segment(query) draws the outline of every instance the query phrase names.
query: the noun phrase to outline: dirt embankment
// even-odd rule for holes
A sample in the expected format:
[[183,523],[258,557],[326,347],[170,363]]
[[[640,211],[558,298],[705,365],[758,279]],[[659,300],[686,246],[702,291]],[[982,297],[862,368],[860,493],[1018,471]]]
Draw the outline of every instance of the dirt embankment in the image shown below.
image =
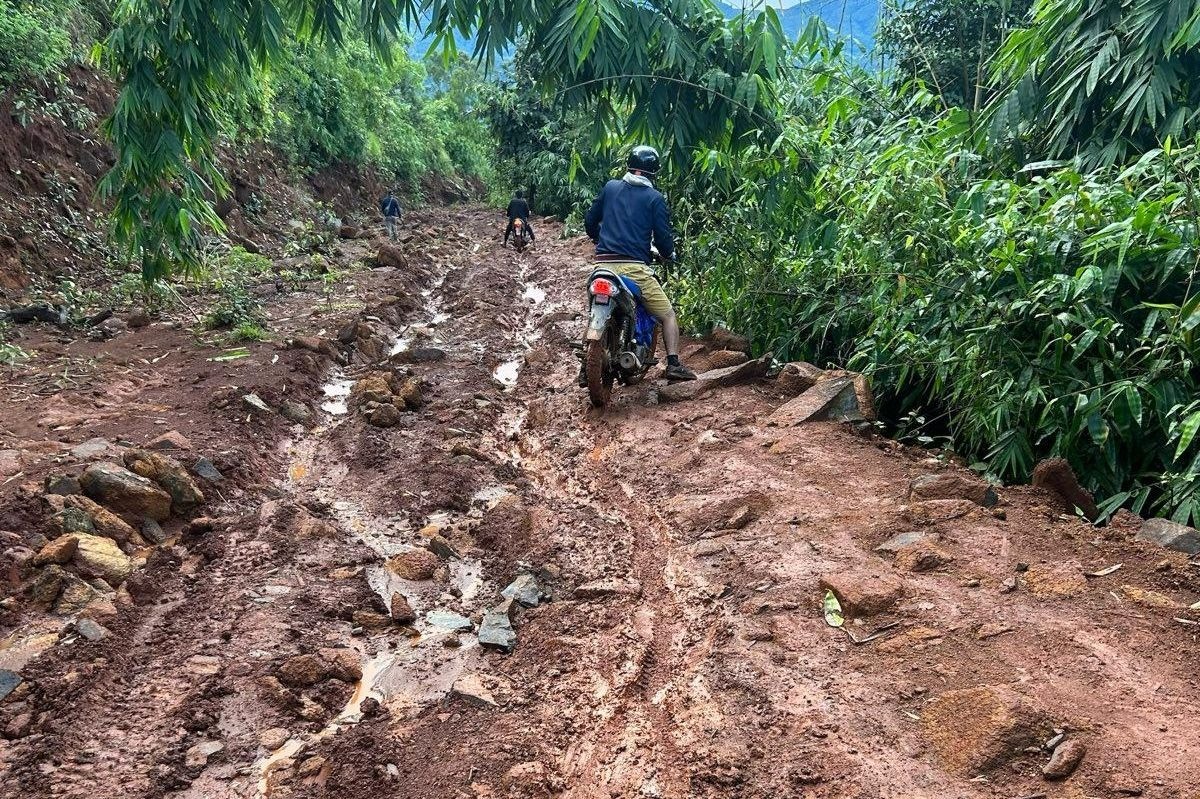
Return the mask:
[[[45,355],[17,373],[0,405],[0,524],[8,546],[0,673],[12,686],[0,702],[1,796],[466,797],[1049,797],[1197,797],[1197,619],[1200,573],[1186,555],[1133,539],[1136,523],[1097,529],[1065,513],[1056,495],[1025,487],[990,491],[965,470],[835,421],[806,422],[794,398],[818,376],[797,371],[675,399],[658,381],[620,389],[606,413],[587,411],[571,354],[587,248],[545,232],[523,258],[497,246],[502,220],[490,211],[466,208],[428,215],[399,250],[353,239],[343,257],[370,259],[330,304],[300,293],[271,307],[279,342],[251,345],[250,357],[224,361],[164,323],[101,343],[39,339]],[[72,477],[106,461],[149,473],[155,485],[171,489],[170,469],[136,451],[170,430],[180,435],[166,451],[205,495],[195,508],[169,500],[160,543],[149,526],[104,552],[129,571],[98,584],[91,533],[68,532],[59,503],[78,503],[94,527],[106,517],[68,493],[47,499],[45,478]],[[691,342],[684,352],[700,369],[742,360],[724,343]],[[826,375],[826,405],[855,395],[851,376]],[[827,587],[841,600],[845,628],[830,627],[820,610]],[[132,509],[84,482],[78,489],[134,518]],[[53,545],[72,535],[88,546],[67,555]],[[45,573],[62,574],[50,603]]]

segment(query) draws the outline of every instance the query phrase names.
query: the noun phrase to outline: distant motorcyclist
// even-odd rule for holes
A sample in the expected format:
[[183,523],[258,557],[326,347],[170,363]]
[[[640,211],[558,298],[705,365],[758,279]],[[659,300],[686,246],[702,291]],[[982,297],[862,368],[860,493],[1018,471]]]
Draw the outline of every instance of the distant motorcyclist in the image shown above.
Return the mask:
[[397,226],[402,214],[401,204],[390,189],[387,194],[380,202],[380,211],[384,218],[385,227],[387,234],[392,241],[397,240]]
[[585,229],[590,239],[596,243],[596,261],[617,274],[632,280],[640,290],[642,305],[661,322],[668,356],[664,376],[669,380],[694,380],[697,376],[679,360],[679,327],[673,307],[657,279],[648,267],[652,258],[651,244],[665,260],[671,260],[676,250],[665,197],[654,187],[652,179],[660,169],[660,156],[653,147],[637,145],[629,155],[627,172],[621,179],[609,181],[586,214]]
[[521,220],[531,242],[535,240],[534,232],[529,222],[530,208],[522,190],[516,190],[506,210],[508,221],[504,236],[504,244],[507,245],[509,238],[515,231],[515,222],[517,218]]

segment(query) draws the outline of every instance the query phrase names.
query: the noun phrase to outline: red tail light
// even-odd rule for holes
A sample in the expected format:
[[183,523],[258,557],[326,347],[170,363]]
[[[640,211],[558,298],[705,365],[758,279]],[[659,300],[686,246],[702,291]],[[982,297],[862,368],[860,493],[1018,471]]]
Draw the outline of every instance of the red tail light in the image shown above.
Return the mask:
[[593,280],[590,286],[590,293],[596,297],[602,297],[606,300],[616,292],[616,286],[610,281],[603,278],[598,278]]

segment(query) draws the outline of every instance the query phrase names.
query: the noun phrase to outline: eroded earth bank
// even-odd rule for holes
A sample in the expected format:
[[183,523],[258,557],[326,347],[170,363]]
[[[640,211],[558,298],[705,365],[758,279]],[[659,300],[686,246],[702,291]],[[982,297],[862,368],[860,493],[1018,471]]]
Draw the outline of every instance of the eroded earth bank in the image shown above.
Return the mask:
[[[986,490],[968,470],[837,420],[800,423],[793,397],[842,377],[793,367],[780,377],[745,377],[682,402],[660,402],[660,381],[621,389],[605,414],[587,409],[573,356],[588,249],[579,239],[556,240],[552,223],[524,256],[499,248],[493,211],[459,208],[418,215],[398,248],[367,237],[345,241],[341,258],[366,260],[330,301],[315,294],[289,294],[270,305],[275,341],[250,346],[250,356],[221,361],[182,327],[158,321],[99,343],[50,331],[35,334],[36,359],[7,376],[0,404],[0,518],[6,586],[0,654],[0,795],[18,797],[825,797],[833,798],[1200,797],[1200,658],[1197,647],[1200,570],[1187,554],[1140,539],[1141,521],[1127,515],[1100,529],[1076,518],[1054,492],[1020,487]],[[739,341],[689,341],[687,359],[699,369],[737,365]],[[821,612],[826,587],[839,597],[847,622],[833,628]]]

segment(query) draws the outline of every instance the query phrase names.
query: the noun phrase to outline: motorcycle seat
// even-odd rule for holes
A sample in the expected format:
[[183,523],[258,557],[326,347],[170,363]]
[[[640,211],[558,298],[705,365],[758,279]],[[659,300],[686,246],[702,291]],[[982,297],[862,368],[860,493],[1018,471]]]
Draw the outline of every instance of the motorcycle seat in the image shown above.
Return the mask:
[[621,285],[625,287],[636,301],[640,303],[641,297],[641,292],[635,281],[625,276],[621,276],[614,272],[601,266],[594,269],[589,278],[589,283],[598,277],[603,277],[615,282],[619,280]]

